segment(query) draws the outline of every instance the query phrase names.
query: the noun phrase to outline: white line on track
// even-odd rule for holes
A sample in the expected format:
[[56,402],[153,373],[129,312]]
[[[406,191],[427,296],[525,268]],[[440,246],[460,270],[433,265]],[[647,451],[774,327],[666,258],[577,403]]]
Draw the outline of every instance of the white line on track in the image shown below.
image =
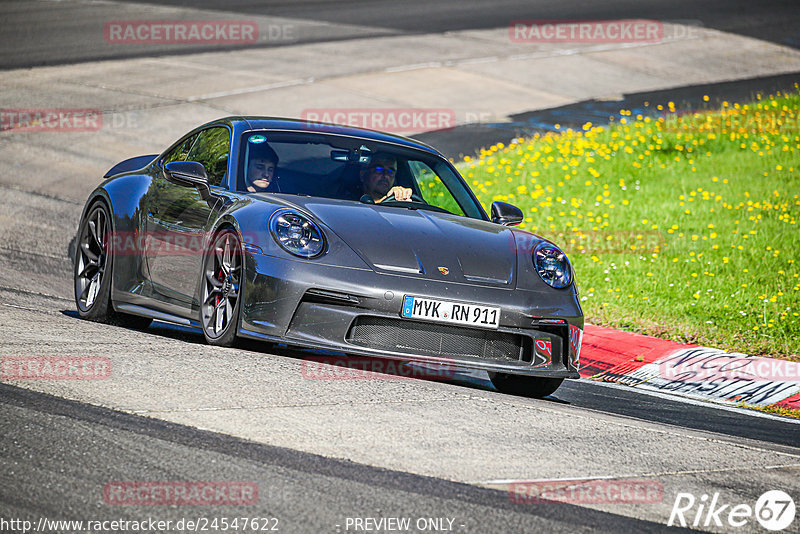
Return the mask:
[[295,79],[268,84],[221,92],[189,97],[184,100],[191,102],[214,99],[269,90],[313,83],[316,80],[312,77],[309,78]]
[[768,466],[736,467],[713,469],[687,470],[640,474],[603,475],[597,476],[575,477],[559,478],[537,479],[504,479],[477,481],[475,484],[482,485],[504,485],[516,482],[565,482],[593,480],[616,480],[628,478],[633,478],[682,475],[709,473],[734,472],[767,469],[776,469],[800,467],[800,463],[791,463],[789,464]]

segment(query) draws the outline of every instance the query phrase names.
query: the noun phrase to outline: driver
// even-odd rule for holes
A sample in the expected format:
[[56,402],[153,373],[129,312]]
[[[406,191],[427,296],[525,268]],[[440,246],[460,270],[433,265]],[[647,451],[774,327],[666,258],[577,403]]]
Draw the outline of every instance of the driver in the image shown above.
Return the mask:
[[258,144],[250,146],[250,153],[247,168],[246,179],[245,179],[247,191],[252,192],[279,192],[280,190],[277,177],[275,172],[279,159],[277,154],[268,144]]
[[380,203],[392,195],[396,201],[410,201],[413,189],[394,185],[397,168],[397,161],[395,157],[389,154],[383,153],[376,153],[372,157],[369,165],[361,170],[360,178],[363,194],[371,198],[373,202]]

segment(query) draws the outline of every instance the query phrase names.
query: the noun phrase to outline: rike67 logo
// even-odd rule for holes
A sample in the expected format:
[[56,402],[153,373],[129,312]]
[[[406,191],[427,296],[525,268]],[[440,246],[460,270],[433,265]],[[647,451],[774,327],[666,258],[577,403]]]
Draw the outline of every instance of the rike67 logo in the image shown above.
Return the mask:
[[740,528],[748,524],[754,519],[764,528],[771,531],[781,531],[790,527],[794,522],[796,511],[795,503],[791,496],[781,490],[772,490],[766,492],[759,497],[754,506],[743,503],[736,504],[722,501],[718,492],[711,496],[704,494],[698,499],[692,493],[678,493],[669,518],[668,526],[697,527],[706,528],[714,526]]

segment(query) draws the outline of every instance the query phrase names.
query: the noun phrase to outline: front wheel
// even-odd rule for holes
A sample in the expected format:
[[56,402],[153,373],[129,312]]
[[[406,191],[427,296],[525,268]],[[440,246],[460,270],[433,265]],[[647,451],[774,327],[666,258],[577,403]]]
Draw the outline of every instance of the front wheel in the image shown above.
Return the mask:
[[497,390],[503,393],[536,398],[542,398],[552,394],[557,390],[562,383],[564,379],[560,378],[533,377],[499,373],[490,373],[490,379]]
[[206,341],[211,345],[222,346],[232,346],[235,342],[240,304],[242,273],[242,248],[237,234],[228,228],[216,234],[206,254],[202,276],[201,324]]

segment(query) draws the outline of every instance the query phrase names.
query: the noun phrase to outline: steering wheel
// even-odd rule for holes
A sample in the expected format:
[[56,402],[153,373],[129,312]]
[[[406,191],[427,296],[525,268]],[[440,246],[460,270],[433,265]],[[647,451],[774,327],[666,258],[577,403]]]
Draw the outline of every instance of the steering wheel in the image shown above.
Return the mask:
[[[427,203],[416,193],[412,193],[409,200],[414,202],[423,203]],[[381,203],[383,202],[392,201],[397,201],[395,197],[394,193],[392,193],[382,200]]]

